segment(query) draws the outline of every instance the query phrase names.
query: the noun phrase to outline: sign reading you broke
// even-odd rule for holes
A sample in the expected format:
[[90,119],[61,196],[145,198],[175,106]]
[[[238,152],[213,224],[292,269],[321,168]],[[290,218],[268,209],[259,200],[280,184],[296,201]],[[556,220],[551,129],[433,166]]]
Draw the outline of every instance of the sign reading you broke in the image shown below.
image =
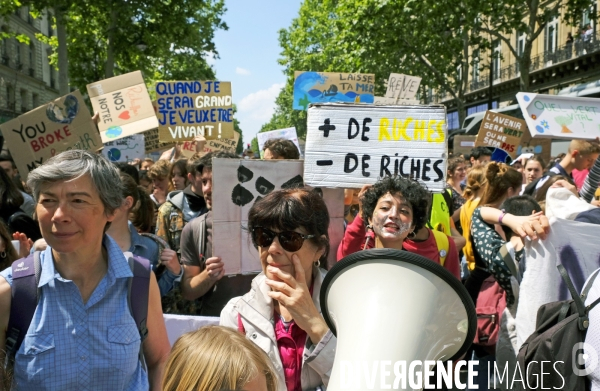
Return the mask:
[[209,81],[171,81],[171,82],[158,82],[155,87],[158,107],[157,114],[159,125],[160,142],[188,141],[192,140],[197,136],[203,136],[207,139],[230,139],[234,137],[233,122],[233,112],[231,88],[231,82]]
[[446,137],[447,131],[446,112],[444,106],[375,106],[340,104],[320,104],[309,107],[308,112],[304,178],[307,185],[317,187],[359,188],[366,184],[373,184],[381,177],[397,175],[418,180],[433,192],[442,192],[445,186],[446,168]]
[[1,130],[22,178],[25,179],[30,171],[41,165],[51,157],[66,150],[77,149],[88,150],[94,152],[102,147],[101,139],[97,129],[91,118],[89,111],[79,91],[77,90],[69,94],[37,108],[10,121],[0,125]]

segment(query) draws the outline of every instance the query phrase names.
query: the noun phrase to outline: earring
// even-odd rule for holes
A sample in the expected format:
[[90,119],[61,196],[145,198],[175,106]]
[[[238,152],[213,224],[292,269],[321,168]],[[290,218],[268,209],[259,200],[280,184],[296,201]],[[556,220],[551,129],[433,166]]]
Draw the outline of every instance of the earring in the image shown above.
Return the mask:
[[366,225],[367,230],[368,229],[371,229],[372,231],[373,227],[373,226],[369,224],[370,225]]
[[315,261],[314,264],[315,267],[320,267],[320,259],[319,259]]
[[3,252],[0,252],[0,258],[6,258],[6,254],[7,255],[5,251],[1,251]]
[[414,239],[416,235],[417,234],[413,231],[415,230],[412,231],[406,236],[410,239]]

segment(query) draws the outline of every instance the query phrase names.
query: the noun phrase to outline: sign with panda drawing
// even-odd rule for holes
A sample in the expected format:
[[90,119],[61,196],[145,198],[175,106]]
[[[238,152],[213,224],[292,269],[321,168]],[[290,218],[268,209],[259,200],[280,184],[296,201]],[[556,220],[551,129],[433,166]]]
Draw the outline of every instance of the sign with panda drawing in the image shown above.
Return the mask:
[[[302,186],[304,182],[303,176],[304,164],[302,160],[257,160],[213,159],[213,194],[218,196],[213,197],[213,221],[212,238],[213,254],[220,256],[225,264],[225,273],[229,275],[259,272],[262,270],[257,250],[253,245],[247,228],[248,212],[255,202],[275,190]],[[330,241],[329,266],[336,262],[336,250],[343,237],[344,223],[343,189],[321,188],[330,216],[330,224],[329,231]]]

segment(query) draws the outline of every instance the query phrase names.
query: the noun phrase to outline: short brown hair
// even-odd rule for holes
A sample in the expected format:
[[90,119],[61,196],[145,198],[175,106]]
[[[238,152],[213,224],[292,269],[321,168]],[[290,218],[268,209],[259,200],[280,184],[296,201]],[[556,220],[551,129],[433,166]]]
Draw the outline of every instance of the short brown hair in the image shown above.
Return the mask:
[[263,147],[263,151],[269,149],[274,156],[279,157],[285,159],[299,159],[300,157],[299,151],[295,144],[290,140],[285,139],[281,138],[274,138],[266,141]]
[[271,362],[267,355],[256,345],[236,330],[220,326],[205,326],[196,331],[184,334],[174,344],[166,365],[162,385],[163,391],[176,391],[199,390],[205,391],[240,390],[248,383],[261,373],[266,377],[267,391],[277,391],[277,378]]
[[147,171],[147,176],[152,180],[162,180],[169,177],[170,170],[171,166],[170,162],[166,160],[160,160],[153,164]]
[[596,154],[600,153],[600,144],[593,140],[573,139],[569,145],[568,152],[571,153],[576,150],[578,151],[580,155],[585,155]]

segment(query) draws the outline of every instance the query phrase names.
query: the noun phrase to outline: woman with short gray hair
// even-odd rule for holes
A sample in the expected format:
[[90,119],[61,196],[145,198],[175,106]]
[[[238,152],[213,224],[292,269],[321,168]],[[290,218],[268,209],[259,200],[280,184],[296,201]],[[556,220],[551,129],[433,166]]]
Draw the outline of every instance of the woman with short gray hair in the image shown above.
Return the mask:
[[[18,390],[105,389],[115,390],[160,389],[162,370],[170,350],[161,310],[159,289],[154,275],[150,272],[147,323],[148,337],[142,342],[138,328],[129,308],[128,285],[133,275],[127,259],[116,242],[104,233],[114,218],[114,212],[122,203],[122,185],[117,169],[102,156],[84,151],[71,150],[53,157],[29,174],[28,181],[37,202],[36,211],[42,234],[49,246],[39,254],[41,266],[39,303],[22,344],[14,354],[13,385]],[[13,268],[8,268],[0,273],[0,352],[4,351],[11,304],[11,289],[13,282]],[[140,360],[139,356],[142,346],[145,360]]]

